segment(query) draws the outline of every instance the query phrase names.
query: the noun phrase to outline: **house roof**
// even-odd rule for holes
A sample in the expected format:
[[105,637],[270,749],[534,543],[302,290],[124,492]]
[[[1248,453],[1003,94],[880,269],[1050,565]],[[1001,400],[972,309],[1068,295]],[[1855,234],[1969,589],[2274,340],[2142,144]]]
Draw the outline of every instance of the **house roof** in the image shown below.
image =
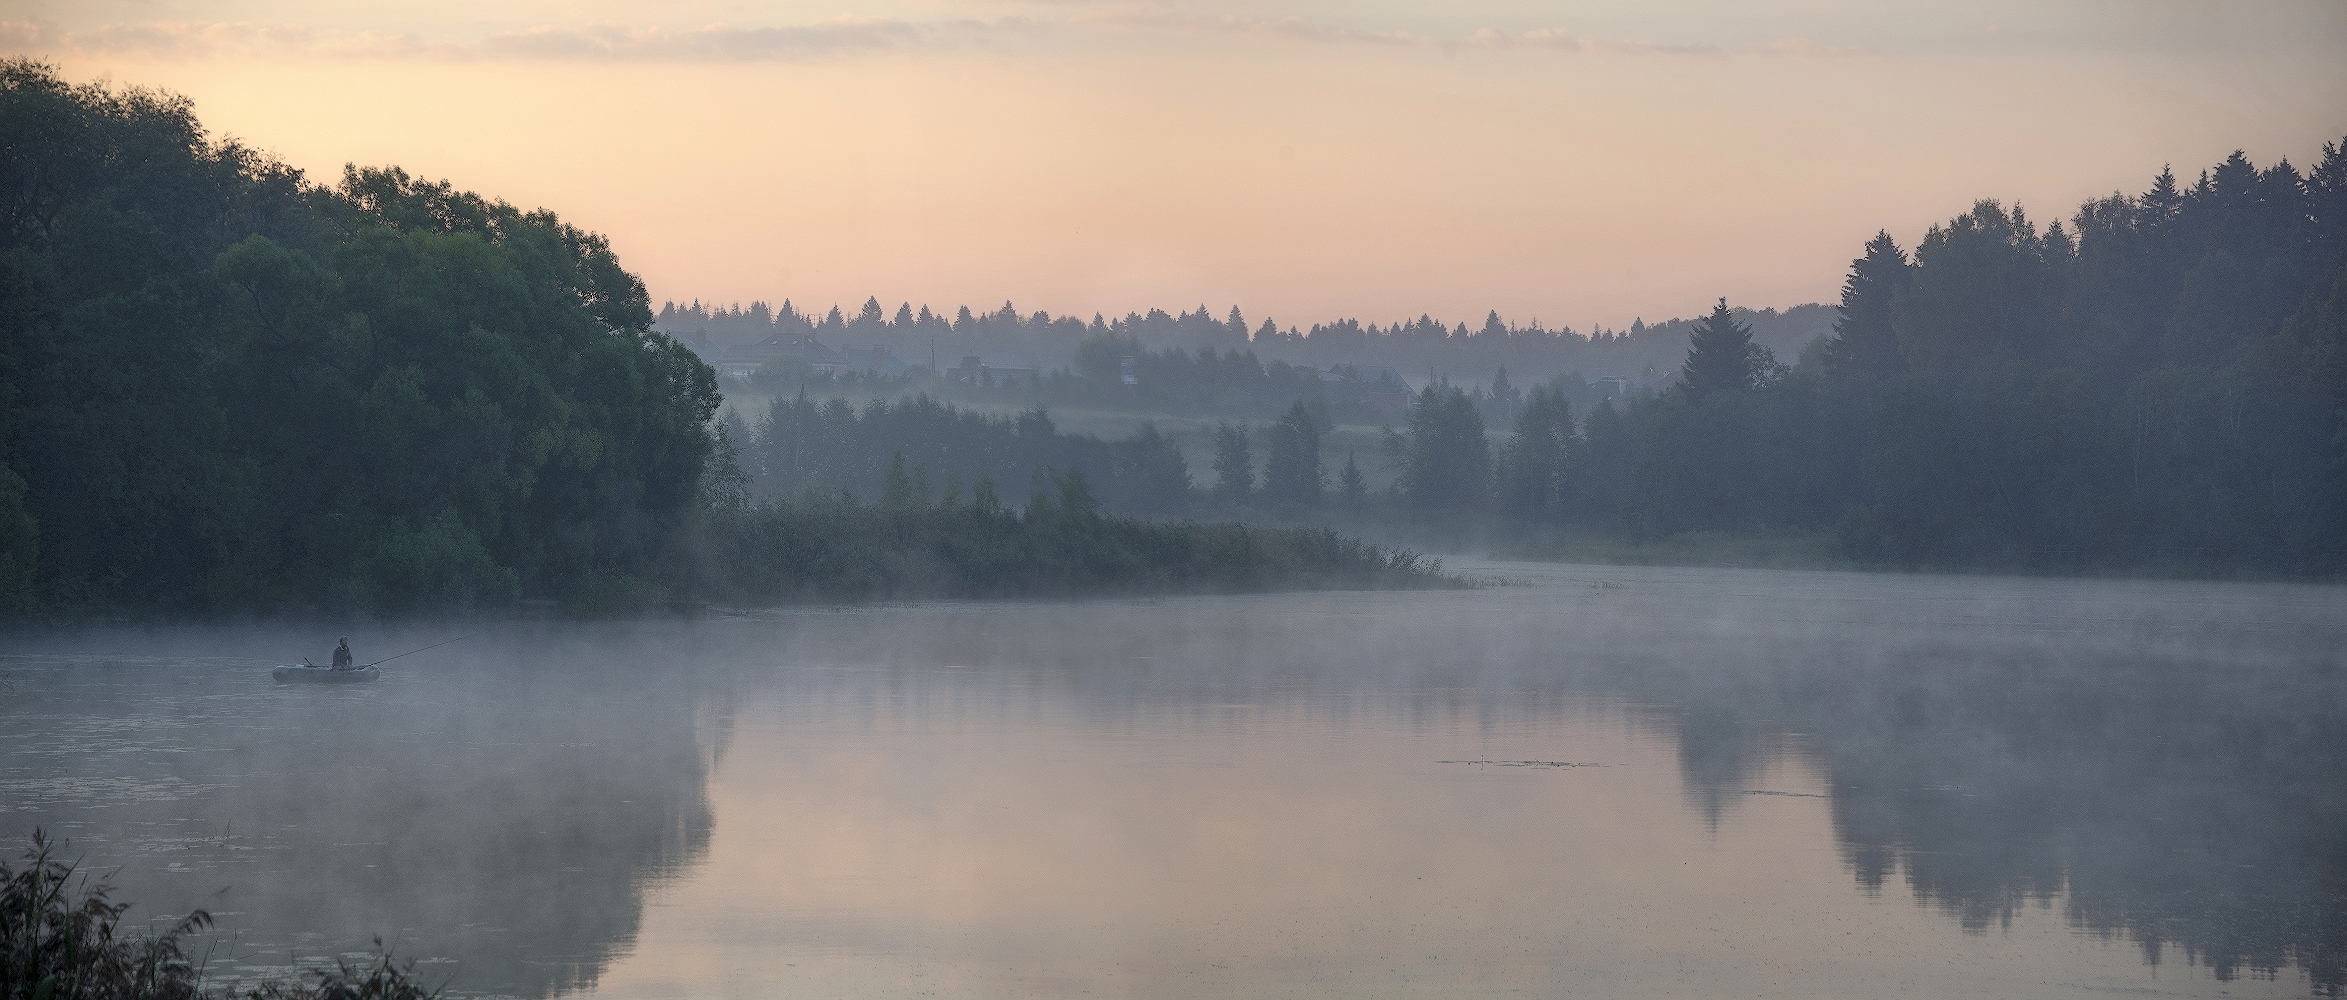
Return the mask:
[[1345,381],[1348,375],[1366,384],[1377,384],[1389,375],[1396,384],[1406,387],[1410,384],[1399,370],[1387,365],[1340,364],[1331,366],[1319,375],[1323,383],[1335,383]]
[[749,344],[735,345],[719,353],[717,360],[728,362],[761,362],[785,355],[797,355],[812,363],[842,363],[846,360],[836,351],[809,338],[791,338],[778,335]]

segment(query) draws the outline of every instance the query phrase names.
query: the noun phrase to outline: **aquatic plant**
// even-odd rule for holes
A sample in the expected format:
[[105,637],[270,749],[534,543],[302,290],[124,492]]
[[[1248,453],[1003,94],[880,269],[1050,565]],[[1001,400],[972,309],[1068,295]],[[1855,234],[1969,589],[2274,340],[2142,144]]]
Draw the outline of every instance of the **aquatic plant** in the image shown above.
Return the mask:
[[199,909],[180,917],[160,932],[123,928],[122,916],[132,904],[113,901],[106,876],[93,877],[77,863],[61,859],[61,847],[36,828],[20,869],[0,858],[0,1000],[432,1000],[441,994],[415,983],[411,965],[396,965],[379,936],[373,961],[361,966],[340,958],[335,969],[312,971],[317,983],[266,982],[237,991],[204,989],[201,966],[187,958],[183,942],[213,924],[210,913]]
[[43,832],[36,830],[19,869],[0,859],[0,1000],[193,1000],[202,996],[199,971],[182,953],[182,938],[211,926],[211,915],[199,909],[179,918],[160,933],[122,930],[121,917],[131,904],[111,901],[110,887],[103,877],[93,879],[74,862],[64,861]]
[[431,1000],[440,996],[440,990],[427,990],[412,979],[412,964],[397,965],[380,937],[375,937],[375,957],[365,965],[353,965],[348,959],[338,959],[338,968],[331,970],[314,970],[319,982],[311,984],[264,983],[233,996],[231,1000]]

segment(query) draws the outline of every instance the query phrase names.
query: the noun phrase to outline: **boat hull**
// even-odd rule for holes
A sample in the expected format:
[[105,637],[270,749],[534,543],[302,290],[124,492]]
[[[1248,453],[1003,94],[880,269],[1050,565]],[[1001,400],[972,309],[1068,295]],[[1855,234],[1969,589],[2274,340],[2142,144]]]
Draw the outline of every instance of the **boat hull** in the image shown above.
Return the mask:
[[305,665],[278,665],[272,671],[273,679],[280,683],[353,683],[374,681],[381,675],[378,667],[372,665],[343,669]]

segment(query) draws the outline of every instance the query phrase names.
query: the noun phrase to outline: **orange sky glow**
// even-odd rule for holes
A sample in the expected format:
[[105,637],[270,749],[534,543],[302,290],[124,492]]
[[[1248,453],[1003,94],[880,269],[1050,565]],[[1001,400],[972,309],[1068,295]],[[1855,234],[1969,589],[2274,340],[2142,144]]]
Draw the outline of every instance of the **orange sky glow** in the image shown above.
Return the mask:
[[388,14],[281,1],[16,0],[0,14],[0,50],[48,59],[73,79],[167,88],[191,96],[206,123],[329,180],[345,162],[393,164],[527,207],[541,205],[609,236],[657,300],[920,304],[1079,313],[1239,306],[1251,322],[1502,316],[1578,328],[1694,314],[1717,296],[1755,307],[1831,299],[1862,240],[1886,228],[1904,244],[1981,197],[2023,203],[2040,221],[2067,216],[2085,197],[2142,189],[2164,162],[2188,177],[2233,150],[2307,166],[2347,129],[2347,7],[2331,1],[2134,5],[2116,22],[2104,4],[1775,2],[1533,3],[893,0],[832,3],[418,3]]

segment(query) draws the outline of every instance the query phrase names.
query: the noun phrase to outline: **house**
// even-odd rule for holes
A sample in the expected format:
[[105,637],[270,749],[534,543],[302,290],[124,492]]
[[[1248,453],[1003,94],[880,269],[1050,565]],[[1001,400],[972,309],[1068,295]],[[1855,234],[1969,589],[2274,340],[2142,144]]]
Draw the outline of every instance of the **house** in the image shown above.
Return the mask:
[[834,356],[836,352],[810,338],[795,338],[782,335],[775,335],[753,343],[736,345],[720,352],[719,359],[725,361],[759,363],[787,354],[803,357],[813,363]]
[[827,367],[835,370],[853,366],[844,355],[809,338],[794,338],[779,335],[749,344],[737,345],[718,353],[712,363],[721,377],[746,382],[766,363],[780,357],[793,356],[803,359],[818,373],[824,373]]
[[1039,374],[1038,369],[1032,366],[1008,366],[987,364],[979,356],[972,355],[961,358],[960,365],[946,373],[950,378],[984,386],[999,385],[1014,381],[1034,381]]
[[810,360],[818,374],[833,375],[849,373],[892,378],[903,377],[907,372],[909,365],[895,356],[884,346],[841,348],[826,360]]

